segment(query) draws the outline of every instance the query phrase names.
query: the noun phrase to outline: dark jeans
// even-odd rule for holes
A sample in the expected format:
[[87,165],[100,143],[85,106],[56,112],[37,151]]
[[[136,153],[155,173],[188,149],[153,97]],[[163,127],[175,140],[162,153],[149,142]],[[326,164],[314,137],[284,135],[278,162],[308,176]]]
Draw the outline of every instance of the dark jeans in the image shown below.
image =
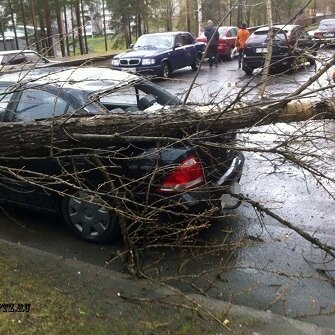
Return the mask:
[[244,49],[239,49],[238,52],[238,62],[240,68],[243,60]]
[[213,64],[217,65],[218,63],[218,57],[217,46],[216,44],[214,45],[209,45],[207,52],[209,65],[211,68],[213,65]]

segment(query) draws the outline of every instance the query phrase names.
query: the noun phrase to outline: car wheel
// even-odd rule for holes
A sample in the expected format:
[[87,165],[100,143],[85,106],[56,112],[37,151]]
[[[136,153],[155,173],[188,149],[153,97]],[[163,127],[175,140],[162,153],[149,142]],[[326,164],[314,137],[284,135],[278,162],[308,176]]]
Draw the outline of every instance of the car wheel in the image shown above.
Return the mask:
[[61,213],[64,220],[72,232],[84,240],[100,243],[113,241],[120,237],[120,228],[118,222],[119,222],[117,214],[99,204],[99,199],[83,191],[76,191],[72,197],[67,197],[62,200],[61,207]]
[[248,75],[252,75],[253,71],[254,70],[247,65],[243,64],[242,66],[242,70]]
[[162,63],[161,72],[161,76],[164,78],[169,78],[171,75],[171,71],[169,63],[165,61],[165,62]]
[[196,58],[195,64],[194,62],[191,66],[193,71],[197,71],[197,70],[200,65],[201,61],[201,57],[198,55]]

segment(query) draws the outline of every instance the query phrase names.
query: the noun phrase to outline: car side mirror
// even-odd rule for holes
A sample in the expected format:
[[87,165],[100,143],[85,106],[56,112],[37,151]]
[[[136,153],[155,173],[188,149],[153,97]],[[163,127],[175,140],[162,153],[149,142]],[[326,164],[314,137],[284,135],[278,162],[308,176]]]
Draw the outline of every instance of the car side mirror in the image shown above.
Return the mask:
[[181,47],[183,45],[179,42],[175,44],[175,48]]

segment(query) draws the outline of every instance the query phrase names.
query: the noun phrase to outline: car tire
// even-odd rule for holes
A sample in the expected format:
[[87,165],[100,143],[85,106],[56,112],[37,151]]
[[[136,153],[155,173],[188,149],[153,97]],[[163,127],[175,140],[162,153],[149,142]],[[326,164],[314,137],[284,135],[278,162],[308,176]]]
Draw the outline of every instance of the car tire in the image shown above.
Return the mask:
[[[116,213],[111,210],[108,210],[102,206],[96,203],[92,203],[87,201],[91,196],[87,193],[79,190],[73,193],[73,196],[63,198],[61,204],[61,213],[65,222],[72,232],[80,238],[87,241],[98,243],[112,242],[119,238],[120,238],[120,232],[119,219]],[[98,199],[90,199],[94,201],[98,202]]]
[[191,67],[193,71],[197,71],[198,67],[200,66],[201,60],[201,56],[198,55],[196,58],[196,60],[191,66]]
[[171,69],[169,63],[166,61],[162,63],[161,70],[161,76],[165,79],[169,78],[171,75]]
[[242,70],[248,75],[252,75],[253,71],[254,70],[247,65],[245,64],[242,65]]

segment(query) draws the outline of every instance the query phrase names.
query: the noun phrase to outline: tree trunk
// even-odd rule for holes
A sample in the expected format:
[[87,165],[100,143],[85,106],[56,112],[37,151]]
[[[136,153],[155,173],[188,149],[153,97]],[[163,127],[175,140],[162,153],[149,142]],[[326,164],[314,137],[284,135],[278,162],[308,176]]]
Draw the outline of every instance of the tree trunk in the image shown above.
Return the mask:
[[61,50],[62,57],[64,57],[66,56],[65,47],[64,37],[63,24],[61,15],[61,8],[59,2],[59,0],[56,0],[56,9],[55,7],[56,14],[56,18],[58,30],[59,43]]
[[75,10],[76,22],[78,34],[78,38],[80,50],[80,54],[83,55],[84,53],[83,33],[83,31],[81,21],[80,1],[81,0],[76,0],[78,1],[75,1]]
[[10,13],[12,24],[14,35],[15,42],[17,50],[18,49],[19,49],[18,39],[16,29],[16,23],[14,18],[14,14],[11,2],[12,1],[8,0],[8,4],[10,11]]
[[208,131],[219,134],[229,130],[269,124],[279,122],[293,122],[314,119],[335,118],[335,104],[333,100],[313,101],[308,98],[289,102],[285,107],[279,107],[279,104],[260,108],[247,106],[228,111],[221,110],[217,106],[211,109],[207,106],[201,106],[191,109],[176,107],[167,114],[164,110],[159,113],[137,114],[126,113],[92,116],[82,116],[29,123],[25,122],[13,123],[0,123],[0,151],[2,157],[15,157],[19,156],[28,157],[39,155],[52,155],[58,152],[58,149],[77,148],[81,146],[92,147],[113,142],[129,140],[138,141],[150,140],[149,134],[154,134],[155,141],[171,141],[182,138],[187,141],[188,136],[203,131]]
[[273,26],[272,15],[271,0],[267,0],[266,3],[267,8],[268,26],[269,27],[267,40],[267,52],[264,63],[262,74],[260,89],[260,96],[263,98],[265,91],[269,75],[270,66],[272,57],[273,41],[274,35]]
[[44,4],[44,11],[46,26],[47,35],[46,39],[47,47],[47,54],[49,57],[53,57],[55,56],[53,39],[52,26],[52,20],[50,12],[49,1],[46,1]]

